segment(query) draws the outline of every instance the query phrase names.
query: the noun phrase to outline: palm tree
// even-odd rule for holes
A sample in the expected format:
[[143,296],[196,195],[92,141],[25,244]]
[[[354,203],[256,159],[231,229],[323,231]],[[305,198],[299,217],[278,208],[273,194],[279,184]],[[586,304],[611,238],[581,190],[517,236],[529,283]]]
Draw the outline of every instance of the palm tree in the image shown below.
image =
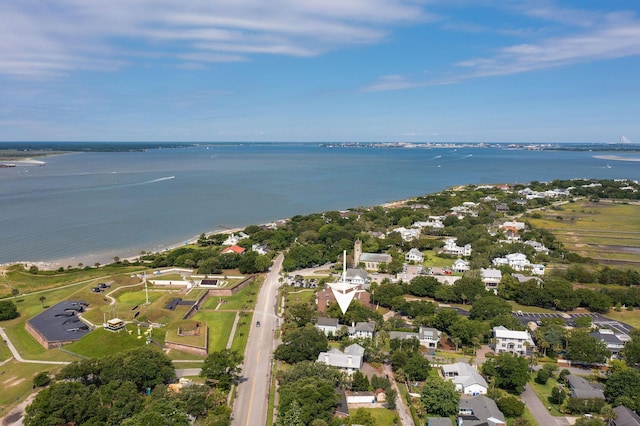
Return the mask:
[[44,303],[46,299],[46,297],[44,296],[40,296],[39,301],[40,299],[43,309],[44,309],[45,305],[44,307]]

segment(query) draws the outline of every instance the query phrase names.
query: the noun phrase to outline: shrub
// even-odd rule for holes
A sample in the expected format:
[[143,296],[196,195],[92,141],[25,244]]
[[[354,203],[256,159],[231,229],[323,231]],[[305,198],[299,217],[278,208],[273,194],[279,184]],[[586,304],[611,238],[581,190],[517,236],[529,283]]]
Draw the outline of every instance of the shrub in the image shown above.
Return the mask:
[[46,370],[45,372],[41,372],[34,376],[33,381],[34,386],[37,387],[43,387],[48,385],[51,381],[49,374]]
[[537,372],[536,380],[537,383],[545,385],[550,377],[550,372],[544,369],[542,369]]

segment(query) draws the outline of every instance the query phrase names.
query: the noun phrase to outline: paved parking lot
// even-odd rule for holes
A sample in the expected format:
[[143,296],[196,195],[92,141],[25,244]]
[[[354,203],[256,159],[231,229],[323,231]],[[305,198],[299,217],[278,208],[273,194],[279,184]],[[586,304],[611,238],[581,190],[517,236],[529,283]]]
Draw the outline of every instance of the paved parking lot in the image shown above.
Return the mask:
[[593,324],[603,328],[609,328],[614,330],[615,332],[629,334],[633,328],[629,325],[603,316],[599,314],[591,313],[565,314],[567,313],[539,313],[520,312],[512,314],[522,323],[526,324],[530,322],[536,322],[546,318],[559,318],[565,321],[568,326],[574,326],[575,318],[588,316],[592,318]]

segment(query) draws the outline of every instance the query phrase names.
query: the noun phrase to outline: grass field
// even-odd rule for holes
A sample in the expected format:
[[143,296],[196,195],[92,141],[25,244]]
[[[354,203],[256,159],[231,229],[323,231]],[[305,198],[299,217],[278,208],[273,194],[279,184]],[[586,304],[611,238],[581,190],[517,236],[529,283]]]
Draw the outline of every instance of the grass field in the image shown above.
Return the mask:
[[94,285],[100,282],[111,280],[113,276],[128,276],[133,272],[142,270],[144,267],[124,266],[120,267],[112,266],[107,266],[99,268],[81,269],[63,272],[41,271],[33,275],[19,266],[12,266],[7,271],[5,279],[0,281],[0,298],[11,296],[11,288],[17,288],[21,294],[25,294],[46,289],[58,288],[65,285],[80,283],[93,283]]
[[43,371],[56,372],[60,366],[45,366],[37,364],[31,364],[21,363],[13,360],[0,367],[0,388],[3,390],[0,393],[0,417],[4,416],[18,401],[23,400],[32,392],[33,378],[38,372]]
[[192,318],[192,320],[206,322],[209,327],[209,353],[225,349],[230,335],[236,312],[220,311],[198,311]]
[[224,302],[220,309],[231,310],[249,309],[255,302],[262,281],[259,277],[246,287],[239,291],[235,295],[219,297],[215,296],[209,298],[202,307],[203,310],[214,310],[220,301]]
[[[534,226],[548,229],[570,250],[584,256],[612,261],[617,261],[626,266],[640,269],[640,262],[637,254],[629,251],[640,250],[640,206],[631,204],[602,202],[594,203],[586,201],[565,204],[557,209],[539,211],[541,218],[528,218],[529,222]],[[615,222],[615,227],[610,226]]]
[[206,342],[205,339],[205,324],[201,324],[200,334],[196,335],[188,335],[178,336],[178,329],[181,328],[184,330],[194,330],[197,321],[189,320],[184,320],[182,321],[178,321],[171,324],[166,331],[165,343],[167,341],[195,346],[204,347]]
[[[112,332],[99,328],[86,335],[78,341],[64,346],[65,350],[90,358],[100,358],[109,355],[140,347],[145,346],[146,340],[144,335],[138,339],[137,331],[137,327],[129,324],[125,328],[133,333],[130,334],[124,330],[117,332]],[[142,332],[146,331],[143,328]]]
[[287,289],[286,296],[286,304],[288,305],[300,303],[307,303],[313,301],[316,293],[315,289],[300,289],[293,288]]
[[640,313],[637,308],[633,311],[629,311],[623,310],[619,312],[612,310],[605,314],[606,317],[626,323],[637,329],[640,328]]
[[541,385],[534,380],[532,374],[532,378],[529,383],[537,395],[540,400],[545,406],[550,407],[549,413],[553,416],[560,416],[564,415],[558,410],[558,405],[554,403],[551,397],[551,393],[553,388],[559,386],[555,378],[550,378],[545,385]]
[[366,410],[371,413],[375,420],[376,424],[381,426],[386,425],[392,425],[397,424],[398,418],[395,410],[391,410],[384,408],[371,408]]

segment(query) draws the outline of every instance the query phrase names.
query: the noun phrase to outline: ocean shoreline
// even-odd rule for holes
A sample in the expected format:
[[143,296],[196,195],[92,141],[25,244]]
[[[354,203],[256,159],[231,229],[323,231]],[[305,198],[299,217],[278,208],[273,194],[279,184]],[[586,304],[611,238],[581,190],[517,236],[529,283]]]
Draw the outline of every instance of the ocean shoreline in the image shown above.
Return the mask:
[[[114,259],[117,255],[118,250],[111,250],[107,253],[84,254],[72,257],[49,260],[27,261],[16,261],[0,264],[0,269],[7,268],[16,265],[22,265],[27,269],[34,265],[41,270],[52,271],[60,268],[77,267],[80,263],[84,267],[88,266],[93,267],[97,263],[103,266],[115,263]],[[187,245],[196,244],[201,234],[185,239],[178,243],[173,242],[169,244],[161,245],[165,248],[159,249],[144,250],[145,253],[159,253],[176,249]],[[238,227],[216,231],[212,231],[204,232],[205,236],[220,234],[230,234],[242,231],[247,227],[255,224],[248,224],[242,227]],[[407,198],[383,203],[371,207],[377,206],[387,208],[401,206],[414,199],[419,196],[416,196]],[[140,254],[119,259],[122,261],[125,260],[133,262],[140,257]],[[271,223],[286,221],[290,221],[290,218],[275,220]],[[128,251],[134,248],[122,248],[118,251]]]

